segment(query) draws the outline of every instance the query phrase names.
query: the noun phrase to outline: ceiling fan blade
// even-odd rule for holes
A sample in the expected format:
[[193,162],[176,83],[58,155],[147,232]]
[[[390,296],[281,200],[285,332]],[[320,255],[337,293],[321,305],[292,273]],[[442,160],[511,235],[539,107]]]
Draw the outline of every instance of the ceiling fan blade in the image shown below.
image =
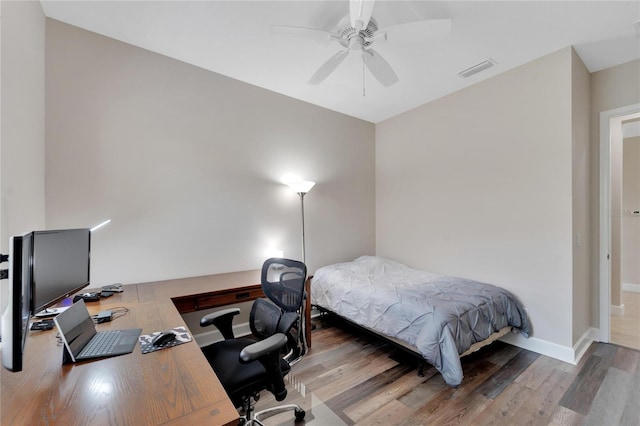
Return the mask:
[[271,32],[275,34],[292,35],[309,39],[321,42],[327,42],[340,39],[341,38],[339,34],[319,29],[310,28],[293,26],[273,25],[271,28]]
[[317,85],[323,81],[342,63],[349,53],[349,50],[346,50],[338,52],[326,61],[314,74],[308,82],[308,84]]
[[372,15],[375,3],[374,0],[350,0],[350,17],[351,25],[358,31],[366,28]]
[[[432,20],[424,20],[395,25],[390,27],[379,30],[375,34],[371,39],[375,39],[380,38],[379,34],[386,34],[385,40],[387,39],[398,40],[404,42],[420,42],[428,40],[440,40],[448,38],[451,32],[452,19],[434,19]],[[366,41],[372,41],[368,39]]]
[[364,63],[372,74],[383,86],[388,87],[400,80],[399,79],[387,61],[378,53],[373,49],[362,50]]

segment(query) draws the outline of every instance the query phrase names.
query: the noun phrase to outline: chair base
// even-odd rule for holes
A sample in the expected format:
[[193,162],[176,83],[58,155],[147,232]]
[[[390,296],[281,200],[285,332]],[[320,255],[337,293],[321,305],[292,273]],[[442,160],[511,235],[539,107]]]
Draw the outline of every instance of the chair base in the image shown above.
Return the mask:
[[256,412],[255,410],[254,403],[250,403],[247,409],[246,405],[244,414],[240,418],[240,426],[247,426],[254,425],[265,426],[260,420],[260,417],[267,414],[271,415],[282,412],[292,410],[294,411],[296,421],[302,421],[307,413],[297,404],[289,404],[272,407]]

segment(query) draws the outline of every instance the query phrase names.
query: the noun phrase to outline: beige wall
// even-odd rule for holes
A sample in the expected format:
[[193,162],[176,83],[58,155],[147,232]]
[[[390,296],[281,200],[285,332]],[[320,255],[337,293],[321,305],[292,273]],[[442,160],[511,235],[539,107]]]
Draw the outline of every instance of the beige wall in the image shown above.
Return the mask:
[[305,198],[307,257],[309,269],[375,252],[374,125],[293,99],[52,20],[47,20],[46,214],[48,227],[90,226],[110,217],[113,222],[92,235],[92,283],[98,285],[115,281],[127,283],[259,268],[269,247],[282,249],[286,257],[301,258],[300,198],[279,182],[285,173],[293,173],[318,183]]
[[39,2],[2,1],[1,68],[1,122],[0,139],[1,163],[0,240],[3,254],[8,250],[9,236],[45,226],[44,148],[45,136],[44,88],[45,80],[44,54],[45,44],[45,19]]
[[376,241],[378,254],[396,259],[418,268],[490,282],[511,290],[528,307],[535,337],[567,347],[572,347],[572,269],[572,162],[575,154],[572,150],[572,48],[567,48],[380,123],[376,127]]
[[640,60],[636,60],[593,73],[591,79],[592,105],[592,112],[598,113],[596,117],[592,117],[592,129],[595,127],[599,129],[599,121],[593,118],[599,118],[600,112],[609,110],[637,103],[640,101],[640,80],[637,75],[640,75]]
[[[592,262],[593,292],[595,296],[592,303],[593,317],[593,326],[598,326],[600,320],[599,275],[600,277],[599,256],[600,239],[599,234],[599,224],[601,215],[606,214],[608,209],[602,210],[600,204],[599,188],[600,182],[600,113],[614,109],[640,103],[640,60],[637,60],[596,72],[591,75],[591,167],[592,171],[591,176],[592,195],[591,208],[592,215],[591,222],[593,240],[592,245]],[[615,300],[613,292],[612,294],[612,304]],[[617,291],[612,286],[612,292]]]
[[623,144],[623,172],[622,197],[622,282],[627,284],[640,285],[640,215],[634,215],[633,211],[640,211],[640,137],[634,137],[632,138],[625,138]]
[[573,252],[573,283],[572,294],[573,300],[572,313],[573,317],[572,334],[572,341],[574,345],[591,326],[592,318],[592,283],[590,259],[591,255],[590,214],[591,191],[590,182],[590,101],[590,74],[576,52],[572,48],[571,83],[572,109],[571,120],[572,134],[572,202]]

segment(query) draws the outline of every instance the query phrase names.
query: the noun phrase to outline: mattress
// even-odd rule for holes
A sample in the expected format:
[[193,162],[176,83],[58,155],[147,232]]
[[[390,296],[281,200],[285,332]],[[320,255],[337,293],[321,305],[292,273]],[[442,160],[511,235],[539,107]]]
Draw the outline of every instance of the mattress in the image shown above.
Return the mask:
[[353,261],[325,266],[316,271],[311,282],[311,300],[313,304],[346,318],[355,323],[392,338],[401,340],[412,347],[441,373],[447,384],[455,387],[463,381],[463,374],[459,356],[476,343],[509,326],[526,337],[530,334],[529,321],[522,304],[507,290],[490,284],[413,269],[392,260],[370,256],[363,256]]

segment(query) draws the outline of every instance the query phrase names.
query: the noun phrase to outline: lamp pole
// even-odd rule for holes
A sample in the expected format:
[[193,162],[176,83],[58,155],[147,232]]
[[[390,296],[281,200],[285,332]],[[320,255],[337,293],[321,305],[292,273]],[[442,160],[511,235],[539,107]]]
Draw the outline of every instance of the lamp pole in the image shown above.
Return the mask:
[[304,197],[306,193],[307,192],[298,192],[299,197],[300,195],[301,204],[301,208],[302,230],[302,257],[303,263],[307,264],[306,263],[306,257],[305,236],[305,228],[304,207]]

